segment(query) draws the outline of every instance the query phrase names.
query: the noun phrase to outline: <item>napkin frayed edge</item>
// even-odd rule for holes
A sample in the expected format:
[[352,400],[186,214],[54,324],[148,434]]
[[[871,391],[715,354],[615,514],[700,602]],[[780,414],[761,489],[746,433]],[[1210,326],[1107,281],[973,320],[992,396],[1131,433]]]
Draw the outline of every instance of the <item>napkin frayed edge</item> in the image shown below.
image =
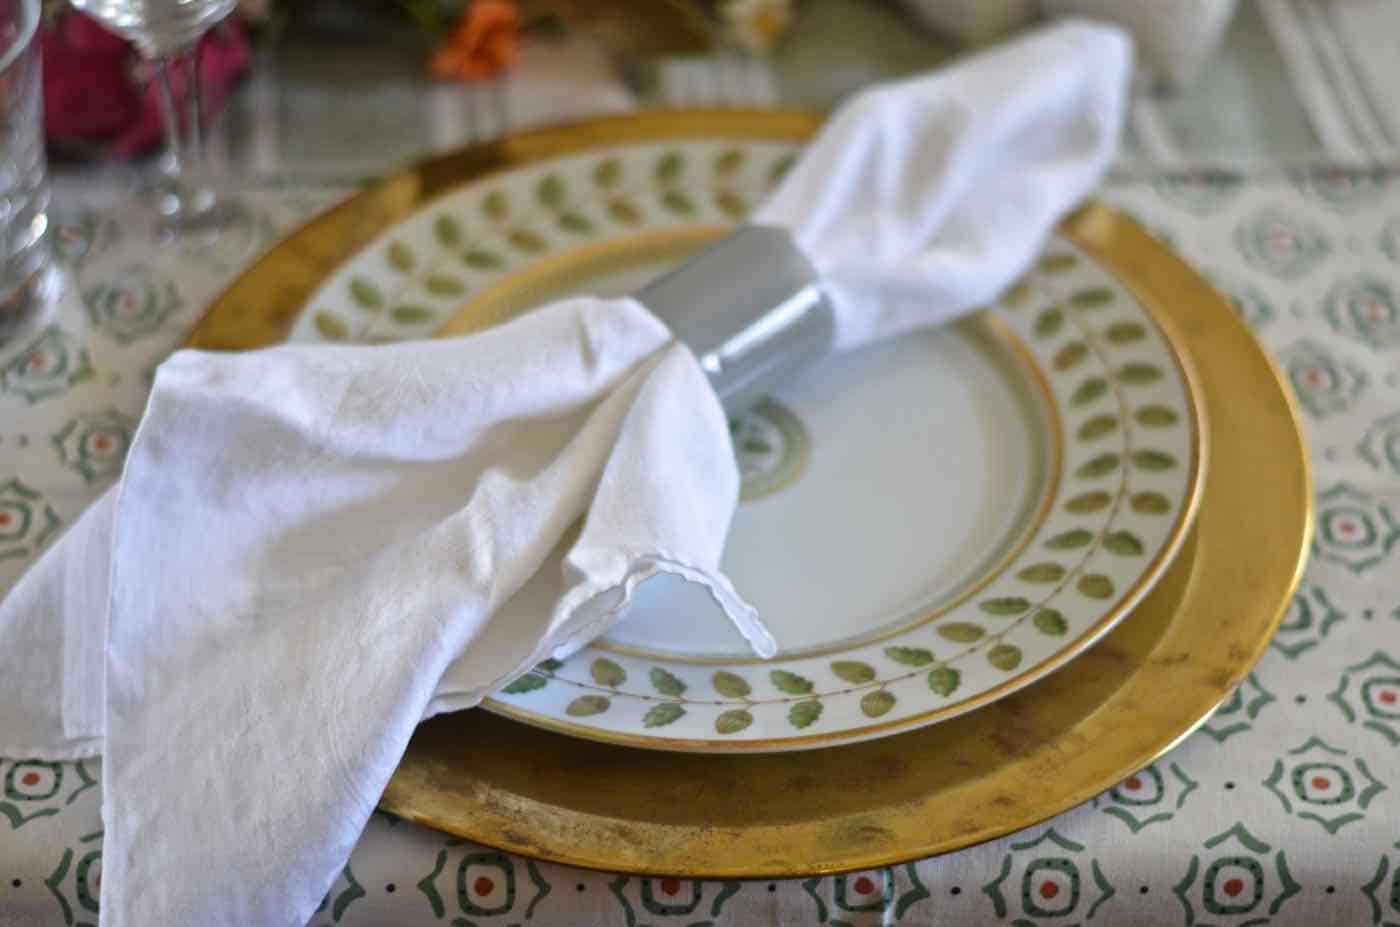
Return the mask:
[[541,648],[515,670],[500,676],[474,692],[438,693],[431,699],[422,721],[438,715],[472,708],[533,668],[547,658],[567,659],[607,631],[629,605],[635,590],[642,582],[660,572],[666,572],[703,586],[760,657],[770,659],[777,654],[777,644],[770,631],[759,618],[757,610],[739,595],[725,575],[714,570],[696,566],[669,552],[625,553],[611,551],[605,556],[613,564],[606,569],[589,571],[589,578],[568,590],[554,610],[560,626],[580,625],[565,633],[563,641]]
[[[571,589],[562,598],[556,613],[566,615],[568,621],[581,620],[586,624],[554,648],[553,655],[560,659],[572,655],[608,628],[629,605],[638,585],[660,572],[679,576],[689,582],[703,586],[758,656],[767,659],[777,654],[777,644],[771,633],[758,617],[757,610],[742,598],[725,575],[711,569],[694,566],[683,558],[666,551],[653,551],[648,553],[614,553],[609,559],[620,558],[623,562],[604,572],[606,579],[590,579]],[[597,616],[577,618],[582,613],[591,612],[595,607],[602,610]]]

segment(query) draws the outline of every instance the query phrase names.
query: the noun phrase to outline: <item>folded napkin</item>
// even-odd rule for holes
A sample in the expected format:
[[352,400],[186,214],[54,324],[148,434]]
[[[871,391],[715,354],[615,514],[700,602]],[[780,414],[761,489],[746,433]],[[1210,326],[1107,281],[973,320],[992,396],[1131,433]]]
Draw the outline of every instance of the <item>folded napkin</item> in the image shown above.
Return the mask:
[[[105,832],[101,922],[106,927],[199,924],[302,927],[343,865],[419,720],[438,711],[469,706],[546,656],[569,652],[606,630],[639,582],[661,569],[705,585],[759,654],[772,655],[777,645],[717,569],[739,486],[723,412],[694,355],[634,299],[564,299],[495,329],[461,339],[383,347],[289,346],[236,356],[180,351],[161,367],[120,480],[0,603],[0,753],[65,759],[102,754]],[[1058,218],[1093,189],[1116,146],[1130,61],[1129,42],[1113,29],[1071,23],[1040,33],[936,75],[863,93],[835,116],[754,221],[788,227],[826,280],[842,349],[950,318],[993,297],[1030,263]]]

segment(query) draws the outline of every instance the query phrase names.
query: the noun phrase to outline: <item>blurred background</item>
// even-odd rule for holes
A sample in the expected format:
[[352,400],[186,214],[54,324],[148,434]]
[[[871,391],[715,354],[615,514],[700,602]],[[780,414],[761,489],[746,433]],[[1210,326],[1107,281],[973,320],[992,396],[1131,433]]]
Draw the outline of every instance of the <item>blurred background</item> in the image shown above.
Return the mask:
[[[1189,170],[1268,172],[1301,164],[1392,166],[1400,153],[1400,68],[1393,47],[1400,30],[1400,4],[1386,0],[953,0],[476,0],[241,0],[237,14],[205,37],[201,63],[214,106],[212,155],[231,175],[255,182],[359,182],[423,155],[540,124],[653,107],[696,106],[776,107],[824,110],[868,82],[923,70],[1051,16],[1090,15],[1118,20],[1136,35],[1142,65],[1120,174]],[[57,1],[44,40],[49,143],[57,185],[113,189],[113,174],[139,176],[131,164],[159,148],[158,122],[140,58],[117,42],[96,55]]]

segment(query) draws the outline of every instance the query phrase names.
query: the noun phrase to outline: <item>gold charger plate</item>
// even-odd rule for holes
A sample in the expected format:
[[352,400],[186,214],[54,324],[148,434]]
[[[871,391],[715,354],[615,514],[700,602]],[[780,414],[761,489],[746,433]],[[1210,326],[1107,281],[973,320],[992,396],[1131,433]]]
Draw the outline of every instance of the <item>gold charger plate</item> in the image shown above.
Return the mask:
[[[546,733],[477,710],[438,718],[421,726],[380,803],[387,811],[506,850],[577,865],[621,871],[701,877],[790,877],[879,866],[959,849],[1030,825],[1089,799],[1172,748],[1240,684],[1267,645],[1300,576],[1312,525],[1307,461],[1292,400],[1267,355],[1223,299],[1191,269],[1127,218],[1093,204],[1066,221],[1061,234],[1113,270],[1136,297],[1174,320],[1196,365],[1208,415],[1208,465],[1196,527],[1168,573],[1128,620],[1068,666],[1020,692],[961,718],[894,737],[794,756],[690,756],[628,749]],[[603,143],[705,134],[792,139],[809,135],[817,120],[801,115],[721,111],[653,114],[530,133],[427,162],[375,185],[304,226],[236,280],[195,330],[191,345],[213,350],[261,347],[283,339],[307,298],[338,265],[390,224],[454,185],[493,170]]]

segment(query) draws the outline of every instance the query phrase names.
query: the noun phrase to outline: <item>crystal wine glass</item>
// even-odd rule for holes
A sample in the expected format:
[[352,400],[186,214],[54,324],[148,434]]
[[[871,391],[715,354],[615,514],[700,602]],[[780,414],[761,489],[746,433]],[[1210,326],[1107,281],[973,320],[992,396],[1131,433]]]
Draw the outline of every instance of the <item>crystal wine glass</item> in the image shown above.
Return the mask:
[[71,5],[132,42],[153,66],[166,145],[168,174],[157,196],[158,228],[166,236],[218,233],[236,212],[232,204],[220,199],[214,187],[203,150],[201,88],[196,46],[200,36],[234,9],[238,0],[70,0]]

